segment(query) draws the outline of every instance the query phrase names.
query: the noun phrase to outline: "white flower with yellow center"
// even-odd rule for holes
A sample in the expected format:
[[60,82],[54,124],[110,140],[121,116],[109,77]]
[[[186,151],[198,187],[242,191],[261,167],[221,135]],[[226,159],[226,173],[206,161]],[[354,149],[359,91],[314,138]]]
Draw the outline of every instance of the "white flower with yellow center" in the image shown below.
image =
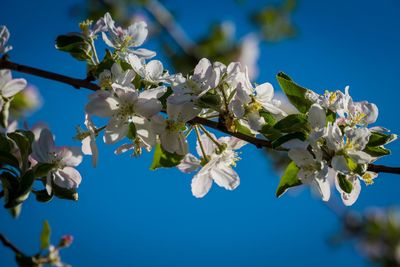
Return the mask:
[[32,145],[32,155],[33,159],[40,163],[48,163],[54,165],[52,169],[48,174],[46,180],[46,189],[49,195],[52,193],[53,183],[61,188],[70,189],[77,189],[82,180],[81,175],[74,167],[78,166],[82,160],[82,155],[79,147],[59,147],[55,146],[53,134],[48,129],[44,128],[38,128],[33,130],[35,136],[35,140]]
[[162,105],[158,99],[166,92],[166,87],[162,86],[140,92],[140,93],[133,88],[129,87],[123,87],[113,83],[113,92],[98,91],[89,97],[89,102],[86,106],[86,112],[103,118],[110,118],[110,119],[105,129],[104,140],[107,144],[115,143],[125,137],[128,133],[130,123],[135,123],[134,117],[138,116],[149,119],[153,116],[161,111]]
[[200,171],[193,177],[191,185],[193,195],[198,198],[204,197],[209,191],[212,185],[213,181],[219,186],[229,190],[234,190],[240,183],[240,179],[238,175],[232,168],[239,159],[238,154],[235,150],[237,150],[247,144],[245,141],[232,137],[222,137],[218,139],[212,134],[210,134],[213,139],[218,141],[221,146],[217,146],[205,133],[200,138],[201,142],[197,141],[196,151],[201,158],[199,159],[190,153],[186,155],[178,167],[183,173],[191,173],[201,167]]

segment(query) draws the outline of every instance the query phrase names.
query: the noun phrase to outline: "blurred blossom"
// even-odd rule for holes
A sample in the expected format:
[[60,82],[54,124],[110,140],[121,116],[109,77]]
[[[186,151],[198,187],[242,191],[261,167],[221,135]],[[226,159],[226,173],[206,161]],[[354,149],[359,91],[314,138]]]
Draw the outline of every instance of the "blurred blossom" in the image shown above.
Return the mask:
[[353,212],[346,214],[343,219],[343,229],[335,238],[342,243],[345,241],[352,241],[356,249],[369,260],[374,263],[381,266],[400,266],[400,212],[399,208],[381,208],[373,207],[360,214]]
[[238,57],[238,60],[242,65],[247,66],[248,70],[248,74],[250,79],[255,79],[258,75],[259,71],[257,62],[260,55],[260,51],[259,47],[260,41],[257,35],[253,33],[250,33],[242,38],[240,46],[240,53]]

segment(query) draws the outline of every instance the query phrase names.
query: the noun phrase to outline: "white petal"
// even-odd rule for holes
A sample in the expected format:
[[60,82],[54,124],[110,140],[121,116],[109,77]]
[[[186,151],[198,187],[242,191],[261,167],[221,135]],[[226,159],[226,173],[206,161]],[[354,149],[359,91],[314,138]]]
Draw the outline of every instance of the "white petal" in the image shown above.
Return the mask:
[[143,21],[139,21],[141,22],[137,22],[132,25],[128,27],[128,34],[131,36],[132,40],[130,43],[130,46],[138,46],[142,45],[146,38],[148,34],[147,24]]
[[234,114],[236,118],[243,118],[244,114],[245,114],[245,110],[243,106],[242,102],[237,99],[234,99],[234,100],[230,102],[228,108],[229,106],[230,111]]
[[137,49],[129,51],[129,53],[134,54],[140,57],[145,59],[149,59],[154,57],[156,56],[156,52],[147,49],[141,48],[139,49]]
[[163,72],[163,66],[160,60],[151,60],[146,66],[146,72],[152,80],[156,80],[160,78],[162,76]]
[[288,156],[295,162],[298,167],[306,166],[314,164],[315,162],[313,157],[309,151],[305,149],[297,148],[293,148],[295,149],[291,149],[288,153]]
[[181,162],[177,167],[180,171],[186,173],[190,173],[194,171],[198,168],[201,167],[200,162],[195,156],[189,153],[188,155],[187,153]]
[[8,98],[13,96],[24,89],[25,88],[27,83],[25,79],[14,79],[12,80],[7,82],[1,90],[1,95],[4,97]]
[[215,167],[210,169],[211,176],[215,182],[217,184],[221,187],[222,187],[228,190],[234,190],[240,183],[240,179],[237,173],[229,166],[227,166],[223,164],[220,164]]
[[264,118],[260,116],[258,112],[257,111],[255,112],[251,112],[247,114],[248,121],[251,128],[252,129],[256,131],[257,131],[261,130],[262,126],[266,123],[265,122]]
[[257,99],[258,100],[261,102],[271,102],[272,99],[274,95],[274,90],[272,84],[268,83],[264,83],[260,85],[259,85],[255,88]]
[[324,109],[319,105],[317,104],[313,104],[310,109],[308,115],[308,120],[313,130],[314,129],[318,129],[323,128],[325,127],[326,119],[326,113]]
[[167,87],[165,86],[160,86],[158,87],[146,90],[140,93],[139,98],[148,99],[158,99],[167,91]]
[[67,166],[78,166],[82,161],[82,156],[81,151],[79,147],[65,147],[56,148],[58,149],[57,153],[61,158],[61,163]]
[[315,182],[313,184],[321,196],[323,201],[327,201],[330,199],[331,193],[330,184],[328,180],[326,179],[314,179]]
[[80,174],[75,168],[69,167],[64,167],[63,169],[59,170],[54,173],[54,183],[60,187],[68,189],[74,189],[78,188],[78,187],[81,182],[82,178]]
[[349,171],[349,169],[347,165],[347,162],[344,156],[339,155],[338,157],[337,155],[333,157],[331,162],[332,166],[333,169],[342,173],[348,173]]
[[118,107],[118,102],[115,98],[109,97],[108,97],[104,99],[99,97],[98,97],[89,101],[85,108],[86,113],[96,115],[96,116],[105,118],[106,117],[110,117]]
[[44,162],[48,162],[51,160],[50,156],[50,152],[53,152],[55,148],[54,139],[54,138],[51,132],[46,128],[41,128],[37,129],[34,129],[33,131],[35,135],[35,141],[32,146],[33,154],[32,152],[32,157],[39,162],[46,163]]
[[125,137],[128,131],[128,124],[124,121],[123,121],[116,119],[111,119],[106,127],[103,139],[106,144],[111,144],[116,142],[120,140]]
[[191,184],[192,193],[195,197],[200,198],[204,197],[208,192],[210,189],[212,185],[212,180],[209,173],[207,172],[201,172],[201,171],[193,177]]

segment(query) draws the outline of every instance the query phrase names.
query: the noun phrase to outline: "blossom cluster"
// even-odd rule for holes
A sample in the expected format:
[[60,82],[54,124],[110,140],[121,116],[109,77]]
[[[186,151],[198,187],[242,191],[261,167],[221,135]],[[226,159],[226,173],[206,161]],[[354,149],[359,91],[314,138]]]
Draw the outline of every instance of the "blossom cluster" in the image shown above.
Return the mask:
[[[209,190],[213,181],[225,189],[234,190],[241,181],[233,168],[239,159],[237,150],[247,143],[234,137],[217,137],[202,126],[194,122],[194,118],[218,119],[219,126],[233,133],[239,132],[254,137],[262,136],[272,141],[273,148],[288,151],[288,156],[295,163],[288,167],[295,169],[296,177],[282,177],[280,188],[281,193],[289,187],[287,179],[295,179],[298,184],[309,184],[318,191],[326,202],[330,197],[331,184],[335,184],[345,204],[352,205],[361,191],[360,179],[370,185],[377,174],[366,170],[369,164],[390,152],[382,146],[397,138],[382,127],[367,128],[377,120],[378,112],[376,105],[366,102],[353,102],[346,87],[345,92],[327,92],[321,95],[297,85],[283,74],[277,78],[283,90],[297,109],[289,108],[274,97],[274,89],[271,83],[263,83],[255,86],[249,79],[247,67],[235,62],[227,66],[219,62],[212,62],[205,58],[201,58],[191,74],[170,74],[159,60],[155,60],[156,53],[140,47],[149,33],[145,22],[137,22],[125,29],[117,26],[108,13],[94,24],[90,20],[81,24],[83,40],[91,44],[100,32],[103,40],[112,51],[108,51],[102,61],[92,68],[92,74],[98,79],[101,89],[91,95],[85,109],[85,123],[87,130],[78,132],[78,138],[82,140],[83,153],[93,155],[93,165],[97,163],[98,151],[95,140],[102,130],[105,144],[112,144],[125,140],[116,150],[116,154],[132,151],[132,155],[139,156],[143,149],[149,151],[155,148],[155,156],[152,168],[177,166],[182,172],[189,173],[200,169],[192,179],[192,194],[197,197],[203,197]],[[194,128],[197,138],[197,157],[190,153],[187,138]],[[107,124],[102,127],[95,126],[92,117],[107,118]],[[293,100],[293,93],[302,99]]]
[[[278,197],[290,187],[308,183],[326,202],[330,198],[332,184],[338,190],[345,205],[352,205],[359,195],[361,188],[360,180],[371,185],[377,174],[367,170],[370,163],[391,152],[383,146],[394,140],[396,136],[383,127],[369,127],[377,120],[378,112],[376,105],[365,101],[355,102],[349,94],[348,87],[344,91],[326,92],[322,95],[300,86],[284,73],[279,73],[276,78],[289,101],[282,102],[275,97],[273,85],[267,82],[256,85],[250,81],[247,67],[237,62],[227,65],[201,58],[191,74],[171,74],[158,59],[154,59],[157,53],[141,47],[147,38],[148,30],[145,22],[135,22],[126,29],[118,27],[108,13],[96,22],[85,21],[80,24],[81,32],[58,36],[55,47],[88,64],[88,76],[98,80],[99,89],[89,96],[85,109],[85,129],[79,128],[75,139],[82,141],[81,152],[86,155],[91,155],[94,167],[98,162],[98,152],[97,143],[100,136],[105,144],[119,144],[114,154],[130,152],[132,156],[140,156],[143,150],[155,152],[151,169],[174,167],[185,173],[195,173],[191,185],[193,196],[200,198],[206,196],[214,181],[218,186],[233,191],[240,183],[239,175],[234,169],[239,159],[239,149],[248,143],[234,136],[246,136],[245,140],[263,141],[269,148],[287,152],[291,161],[280,180],[277,192]],[[33,170],[35,178],[40,178],[45,186],[45,200],[53,195],[76,200],[76,190],[81,181],[81,176],[75,168],[82,161],[82,153],[75,148],[54,146],[54,137],[47,128],[32,129],[32,151],[29,155],[29,166],[23,173]],[[0,91],[3,101],[10,99],[23,85],[21,80],[12,80],[5,70],[0,81]],[[100,35],[107,48],[105,54],[100,61],[94,44]],[[231,135],[219,138],[207,129],[204,121]],[[191,154],[188,138],[191,134],[197,137],[196,149],[198,156]]]

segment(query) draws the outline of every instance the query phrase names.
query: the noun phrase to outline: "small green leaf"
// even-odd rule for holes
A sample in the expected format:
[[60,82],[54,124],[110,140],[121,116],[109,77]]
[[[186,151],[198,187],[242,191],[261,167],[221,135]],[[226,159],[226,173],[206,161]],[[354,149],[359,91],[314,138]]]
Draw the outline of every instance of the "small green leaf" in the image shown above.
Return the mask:
[[35,194],[36,198],[36,200],[40,202],[48,202],[52,199],[53,195],[50,195],[48,194],[46,189],[42,189],[44,190],[35,191],[31,191]]
[[0,151],[0,167],[4,165],[8,165],[11,166],[16,169],[19,170],[19,163],[18,159],[11,154],[11,153],[4,151]]
[[299,171],[299,169],[294,162],[290,162],[286,168],[281,178],[276,192],[276,196],[279,197],[283,194],[290,188],[296,186],[301,185],[302,183],[297,177],[297,175]]
[[134,141],[136,139],[137,133],[135,124],[132,122],[130,122],[128,126],[128,132],[126,136],[129,139]]
[[275,129],[280,130],[280,131],[285,133],[298,132],[309,132],[310,128],[309,128],[307,116],[304,114],[291,114],[277,122],[274,126]]
[[255,136],[254,135],[249,128],[240,123],[239,119],[234,121],[235,127],[237,132],[247,135],[251,136]]
[[56,38],[56,47],[57,49],[68,53],[75,58],[82,61],[86,61],[89,59],[91,59],[92,53],[91,47],[89,43],[85,40],[84,36],[79,33],[72,33],[65,35],[61,35]]
[[342,190],[347,193],[350,194],[353,188],[353,186],[351,182],[345,177],[347,176],[339,173],[337,176],[338,182],[339,185]]
[[32,132],[28,131],[15,131],[17,132],[8,133],[7,136],[12,140],[13,140],[19,149],[20,157],[21,155],[22,166],[22,170],[24,171],[28,168],[30,164],[28,156],[32,153],[32,148],[31,148],[34,137]]
[[368,142],[367,146],[372,147],[374,147],[384,145],[392,141],[397,138],[397,135],[393,134],[387,134],[375,132],[371,132],[371,135]]
[[336,113],[328,109],[327,111],[326,120],[327,124],[329,122],[333,123],[336,119]]
[[49,163],[39,163],[33,168],[34,170],[34,174],[36,178],[39,178],[47,176],[50,171],[55,167],[55,164]]
[[164,168],[162,167],[168,168],[177,166],[180,163],[184,156],[183,155],[179,155],[175,153],[171,153],[166,151],[162,148],[160,144],[157,144],[155,147],[152,165],[150,166],[150,170],[155,170],[159,168]]
[[267,125],[269,125],[273,126],[276,122],[276,120],[274,116],[270,113],[264,110],[260,111],[259,113],[264,119]]
[[52,183],[52,192],[54,195],[55,196],[61,199],[71,200],[76,201],[78,200],[79,196],[75,188],[70,189],[64,188],[57,185],[53,182]]
[[47,249],[50,245],[50,241],[51,229],[49,224],[47,220],[45,220],[43,224],[42,233],[41,231],[40,240],[40,249],[42,250]]
[[5,134],[1,133],[0,134],[0,151],[10,152],[9,151],[11,150],[11,146],[10,141]]
[[216,111],[220,111],[221,103],[221,99],[220,95],[216,94],[208,93],[198,99],[197,103],[199,107],[204,108],[208,108],[212,109]]
[[264,135],[267,139],[272,140],[278,139],[278,138],[282,136],[282,133],[278,130],[273,127],[273,126],[266,124],[264,126],[263,124],[261,131],[260,129],[260,133]]
[[286,95],[291,103],[302,113],[306,113],[308,111],[312,104],[312,102],[308,99],[305,96],[308,90],[295,83],[289,76],[282,72],[281,72],[277,74],[277,79],[283,91]]
[[302,132],[296,132],[288,134],[280,137],[272,142],[272,148],[276,148],[289,141],[293,139],[298,139],[302,141],[305,141],[307,138],[307,134],[306,134]]
[[381,157],[386,155],[390,155],[391,153],[391,151],[390,150],[385,148],[381,146],[371,147],[367,146],[363,151],[374,157]]

